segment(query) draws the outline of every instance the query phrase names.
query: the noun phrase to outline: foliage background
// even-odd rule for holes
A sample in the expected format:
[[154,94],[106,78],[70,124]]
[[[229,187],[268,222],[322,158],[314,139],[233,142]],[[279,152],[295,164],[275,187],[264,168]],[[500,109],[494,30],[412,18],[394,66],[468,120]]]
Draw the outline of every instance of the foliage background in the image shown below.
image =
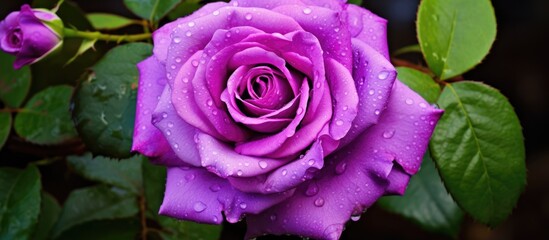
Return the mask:
[[[549,47],[545,40],[549,38],[549,0],[526,0],[522,1],[504,0],[492,0],[498,21],[498,35],[490,54],[477,68],[465,74],[465,79],[481,80],[498,89],[510,99],[523,125],[526,144],[528,179],[528,185],[512,215],[498,227],[492,230],[467,218],[460,233],[459,239],[536,239],[549,238],[549,232],[545,229],[549,224],[549,136],[549,80],[549,70],[546,59],[549,54]],[[341,239],[426,239],[442,239],[441,235],[434,235],[421,230],[415,225],[396,215],[388,213],[375,206],[366,212],[358,222],[351,222]],[[414,23],[419,0],[365,0],[363,5],[374,12],[389,20],[389,45],[392,51],[408,45],[417,43]],[[8,141],[10,142],[0,153],[0,157],[3,166],[24,167],[28,162],[39,159],[33,154],[55,155],[69,151],[78,151],[79,143],[75,143],[70,147],[31,147],[21,141]],[[67,172],[65,164],[60,162],[40,168],[43,178],[43,188],[54,195],[60,202],[64,201],[71,190],[93,184],[72,173],[61,175],[55,173]],[[132,17],[131,13],[125,8],[121,0],[75,0],[85,12],[113,12],[120,15]],[[98,43],[96,52],[91,51],[86,53],[73,64],[85,68],[93,64],[104,51],[113,46],[112,44]],[[222,239],[241,239],[245,228],[243,224],[225,226],[222,235]],[[20,5],[31,1],[11,0],[2,2],[0,10],[0,18],[4,18],[11,11],[18,10]],[[78,77],[75,73],[65,72],[61,74],[52,72],[59,83],[75,81]],[[46,87],[34,75],[31,93]],[[409,60],[419,62],[415,55],[406,55]],[[78,26],[81,30],[90,26]],[[22,154],[26,149],[30,154]],[[140,32],[139,26],[134,32]]]

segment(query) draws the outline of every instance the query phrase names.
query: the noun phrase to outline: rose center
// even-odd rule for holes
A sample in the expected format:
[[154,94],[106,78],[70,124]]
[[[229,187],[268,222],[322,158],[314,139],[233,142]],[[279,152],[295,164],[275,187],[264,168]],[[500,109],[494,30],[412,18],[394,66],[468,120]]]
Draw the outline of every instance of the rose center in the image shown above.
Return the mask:
[[19,48],[21,47],[22,39],[22,33],[20,29],[18,28],[11,30],[8,34],[8,45],[9,43],[11,47],[15,48]]

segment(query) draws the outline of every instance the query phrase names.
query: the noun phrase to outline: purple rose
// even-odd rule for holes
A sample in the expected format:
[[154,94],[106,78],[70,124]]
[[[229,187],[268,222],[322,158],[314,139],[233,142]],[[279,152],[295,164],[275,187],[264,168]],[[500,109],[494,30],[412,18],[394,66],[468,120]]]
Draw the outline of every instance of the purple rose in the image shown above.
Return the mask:
[[28,5],[23,5],[20,11],[10,13],[4,20],[0,22],[0,49],[5,52],[17,56],[14,64],[14,68],[18,69],[25,65],[28,65],[37,62],[61,46],[62,42],[62,36],[63,24],[59,17],[53,13],[43,9],[33,9]]
[[224,217],[233,224],[246,216],[248,238],[265,234],[293,234],[319,239],[337,239],[351,216],[358,216],[381,196],[388,194],[403,194],[411,176],[417,172],[432,132],[442,111],[431,107],[427,102],[396,79],[396,71],[389,61],[386,39],[386,21],[365,9],[336,0],[241,0],[228,3],[220,2],[208,4],[189,16],[167,24],[154,33],[154,55],[138,64],[140,76],[133,149],[168,167],[166,190],[160,213],[175,218],[219,225]]

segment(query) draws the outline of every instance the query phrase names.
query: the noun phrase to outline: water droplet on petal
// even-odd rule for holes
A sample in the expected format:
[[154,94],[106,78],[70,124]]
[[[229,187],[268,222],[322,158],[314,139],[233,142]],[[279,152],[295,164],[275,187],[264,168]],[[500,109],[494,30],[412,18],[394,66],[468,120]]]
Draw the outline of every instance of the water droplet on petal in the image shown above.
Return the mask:
[[344,122],[342,120],[338,120],[335,122],[337,126],[339,126],[343,125]]
[[384,138],[389,139],[393,137],[395,132],[395,130],[388,130],[386,131],[382,134]]
[[376,109],[374,112],[375,115],[379,115],[380,114],[380,110]]
[[209,187],[212,192],[217,192],[221,190],[221,187],[219,185],[215,184]]
[[335,171],[338,175],[343,173],[344,172],[345,172],[347,165],[347,163],[345,162],[340,162],[336,167]]
[[174,37],[173,40],[174,44],[175,42],[176,44],[181,42],[181,38],[179,37]]
[[360,220],[361,215],[352,215],[351,218],[352,221],[356,221]]
[[368,94],[369,92],[369,95],[374,95],[375,93],[376,92],[372,89],[373,90],[369,90]]
[[244,173],[240,170],[238,170],[237,173],[238,176],[242,176],[243,174]]
[[378,79],[383,80],[387,78],[389,74],[389,72],[387,71],[381,71],[378,75]]
[[313,182],[309,184],[305,192],[305,195],[311,197],[309,196],[313,196],[317,194],[319,190],[319,189],[316,183],[314,182]]
[[308,162],[308,165],[311,166],[315,163],[315,160],[314,159],[310,159]]
[[194,27],[195,25],[195,23],[191,21],[190,23],[189,21],[188,25],[187,23],[188,27]]
[[245,15],[245,19],[247,20],[251,20],[253,16],[251,16],[253,15],[249,13]]
[[213,15],[216,16],[220,14],[221,13],[217,10],[213,12]]
[[193,65],[191,66],[197,67],[199,64],[200,63],[196,60],[192,60],[191,64]]
[[304,8],[303,11],[303,13],[307,15],[311,13],[312,11],[312,9],[308,8]]
[[421,108],[425,108],[428,106],[424,103],[420,103],[419,105]]
[[270,216],[271,221],[275,221],[277,218],[278,217],[274,214]]
[[207,104],[208,106],[212,106],[213,104],[213,102],[210,98],[208,101],[207,99]]
[[318,207],[322,207],[324,204],[324,199],[321,197],[317,198],[314,202],[314,205]]
[[239,204],[240,208],[242,209],[246,209],[247,208],[247,204],[242,202],[242,203]]
[[206,204],[205,204],[202,202],[198,201],[197,203],[196,201],[193,207],[193,208],[196,212],[200,212],[204,211],[207,207]]
[[285,169],[283,169],[281,173],[284,177],[285,176],[287,175],[287,170]]
[[409,98],[408,98],[405,100],[406,104],[411,105],[415,102],[411,99]]
[[264,161],[259,161],[259,163],[258,163],[260,167],[260,168],[265,169],[268,165],[268,163]]
[[170,122],[166,125],[170,128],[171,128],[175,125],[171,122]]

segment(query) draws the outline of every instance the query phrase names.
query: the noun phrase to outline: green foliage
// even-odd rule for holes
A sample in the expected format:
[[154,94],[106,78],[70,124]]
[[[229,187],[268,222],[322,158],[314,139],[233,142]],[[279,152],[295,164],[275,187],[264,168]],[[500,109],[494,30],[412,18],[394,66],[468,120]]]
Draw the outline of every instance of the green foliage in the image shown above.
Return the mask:
[[8,168],[0,168],[0,239],[28,239],[32,234],[39,216],[41,198],[40,193],[41,183],[39,171],[35,166],[31,165],[23,170]]
[[398,77],[399,80],[417,93],[430,103],[434,103],[437,99],[440,94],[441,90],[439,85],[428,75],[424,73],[417,70],[405,67],[397,67]]
[[525,185],[525,152],[520,123],[512,107],[504,96],[495,89],[481,83],[464,81],[446,86],[438,101],[439,106],[445,110],[444,114],[438,124],[431,140],[431,150],[445,184],[457,203],[468,213],[480,222],[494,226],[500,223],[509,215]]
[[195,11],[201,7],[200,0],[184,0],[171,11],[170,12],[169,11],[168,18],[174,20],[178,18],[186,16],[191,14]]
[[13,63],[16,57],[0,51],[0,100],[7,106],[12,108],[16,108],[20,106],[25,98],[29,90],[31,82],[31,76],[29,67],[23,67],[17,71],[13,67]]
[[104,13],[91,13],[86,15],[87,18],[94,28],[98,30],[112,30],[128,26],[129,25],[133,24],[137,21],[130,19],[126,18],[122,16],[114,15],[116,14]]
[[0,112],[0,148],[1,150],[9,136],[11,128],[12,120],[12,118],[11,113],[7,112]]
[[140,227],[138,218],[122,218],[124,219],[102,220],[87,222],[76,226],[66,231],[59,237],[55,240],[72,240],[76,239],[81,240],[95,240],[99,239],[104,240],[131,240],[140,239],[138,238]]
[[124,218],[135,216],[139,212],[137,200],[131,193],[120,188],[103,185],[98,185],[91,187],[78,189],[72,192],[64,204],[61,214],[52,232],[53,238],[60,236],[61,233],[77,225],[96,220],[104,220]]
[[128,159],[119,160],[99,156],[94,158],[92,156],[90,152],[81,156],[72,156],[68,157],[69,164],[81,175],[89,179],[126,189],[136,195],[140,193],[142,183],[141,174],[135,174],[141,172],[141,164],[143,160],[143,156],[137,155]]
[[362,0],[349,0],[348,3],[358,5],[358,6],[362,5],[363,0],[362,2]]
[[42,199],[39,218],[38,221],[35,232],[33,233],[32,240],[45,240],[49,239],[51,230],[55,224],[58,218],[61,211],[61,207],[55,198],[48,193],[42,192]]
[[496,33],[496,22],[493,8],[491,4],[490,0],[422,0],[418,11],[417,26],[418,37],[423,54],[429,66],[433,72],[443,80],[448,79],[461,74],[472,68],[479,63],[486,55],[495,39]]
[[137,63],[151,55],[152,48],[150,44],[140,43],[130,43],[115,48],[110,51],[92,68],[92,72],[79,88],[74,98],[73,116],[79,133],[83,140],[91,151],[96,154],[124,158],[129,157],[132,140],[136,103],[136,89],[138,77]]
[[418,224],[422,227],[430,231],[442,233],[451,236],[457,236],[463,217],[463,213],[446,190],[431,158],[427,151],[424,157],[420,171],[415,175],[411,179],[404,196],[390,196],[381,198],[378,202],[380,206],[389,211],[400,214]]
[[58,86],[50,87],[38,93],[31,98],[24,107],[22,111],[16,115],[14,127],[17,134],[30,142],[38,144],[58,144],[71,139],[75,138],[77,134],[74,128],[73,122],[71,121],[69,108],[70,100],[73,90],[71,86]]
[[171,10],[177,6],[182,0],[124,0],[124,3],[128,9],[129,9],[135,14],[140,17],[144,19],[150,20],[152,22],[156,22],[163,18]]

